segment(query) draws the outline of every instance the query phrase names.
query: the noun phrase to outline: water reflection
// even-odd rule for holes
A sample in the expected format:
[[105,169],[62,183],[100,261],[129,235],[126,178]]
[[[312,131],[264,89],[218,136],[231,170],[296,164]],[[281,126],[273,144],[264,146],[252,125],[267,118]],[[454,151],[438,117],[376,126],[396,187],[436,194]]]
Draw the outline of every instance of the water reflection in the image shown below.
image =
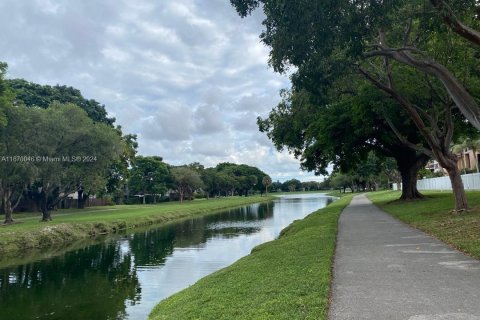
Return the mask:
[[0,319],[145,319],[152,308],[158,301],[192,284],[206,275],[223,267],[248,254],[253,247],[266,241],[273,240],[286,225],[327,204],[332,198],[317,197],[288,197],[269,203],[251,205],[202,218],[193,219],[108,240],[104,243],[89,246],[58,257],[0,270]]
[[65,256],[6,269],[0,273],[0,318],[5,319],[121,319],[126,317],[125,300],[134,302],[138,300],[140,288],[135,268],[132,268],[133,256],[120,250],[121,243],[110,243],[105,245],[91,246],[65,255]]

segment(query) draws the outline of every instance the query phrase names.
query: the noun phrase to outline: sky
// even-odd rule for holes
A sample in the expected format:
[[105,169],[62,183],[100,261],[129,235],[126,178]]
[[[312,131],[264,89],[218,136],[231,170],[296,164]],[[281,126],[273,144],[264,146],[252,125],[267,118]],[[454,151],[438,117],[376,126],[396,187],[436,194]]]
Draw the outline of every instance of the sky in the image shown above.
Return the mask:
[[114,117],[125,133],[137,134],[139,144],[138,153],[142,155],[159,155],[169,164],[177,165],[199,162],[209,168],[223,162],[242,163],[258,167],[271,176],[274,181],[295,178],[302,181],[323,180],[310,173],[302,172],[298,161],[286,152],[277,152],[265,134],[258,131],[256,120],[258,116],[264,117],[280,101],[279,90],[290,87],[288,76],[274,73],[268,66],[269,49],[260,43],[259,36],[262,30],[263,13],[258,10],[251,16],[243,19],[238,16],[228,0],[177,0],[173,1],[121,0],[1,0],[0,6],[0,61],[9,63],[7,78],[20,78],[40,84],[72,86],[80,90],[84,97],[96,100],[105,106],[109,116]]

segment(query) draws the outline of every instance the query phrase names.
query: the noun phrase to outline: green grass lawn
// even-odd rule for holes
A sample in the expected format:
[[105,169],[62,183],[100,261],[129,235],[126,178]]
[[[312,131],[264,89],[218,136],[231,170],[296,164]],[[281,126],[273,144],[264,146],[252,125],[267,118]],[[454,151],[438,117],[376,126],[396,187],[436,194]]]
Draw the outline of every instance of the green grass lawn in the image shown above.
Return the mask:
[[353,196],[349,195],[310,215],[304,219],[295,222],[282,231],[279,239],[261,245],[253,249],[251,254],[241,259],[232,265],[200,280],[194,285],[174,295],[158,304],[151,313],[150,319],[322,319],[326,319],[329,301],[332,265],[336,240],[338,218],[342,210],[350,201]]
[[467,197],[470,208],[469,212],[458,214],[450,213],[454,206],[453,194],[450,192],[424,192],[426,199],[406,202],[394,201],[400,197],[400,192],[387,191],[367,194],[371,201],[382,209],[403,221],[440,239],[458,249],[474,257],[480,259],[480,192],[467,192]]
[[217,212],[221,210],[246,204],[270,201],[274,197],[251,196],[253,197],[232,197],[216,199],[188,201],[181,204],[177,202],[171,202],[153,205],[123,205],[107,207],[97,207],[80,210],[72,209],[55,211],[52,213],[53,221],[49,222],[39,222],[41,215],[32,213],[14,214],[15,223],[11,225],[0,225],[0,257],[33,248],[43,248],[56,245],[70,243],[100,234],[111,233],[126,229],[154,224],[164,223],[170,221],[202,214]]

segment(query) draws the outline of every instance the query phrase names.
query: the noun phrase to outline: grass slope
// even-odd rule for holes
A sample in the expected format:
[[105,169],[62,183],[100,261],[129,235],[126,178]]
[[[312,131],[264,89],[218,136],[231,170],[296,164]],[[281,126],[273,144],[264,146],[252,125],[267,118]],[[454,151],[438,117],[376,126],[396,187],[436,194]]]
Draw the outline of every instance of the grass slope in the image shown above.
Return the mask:
[[282,231],[279,239],[261,245],[253,249],[251,254],[241,259],[232,265],[200,280],[194,285],[174,295],[158,304],[151,313],[150,319],[298,319],[326,319],[330,292],[331,272],[336,240],[338,218],[342,210],[350,202],[352,195],[345,197],[314,213],[302,220],[296,221]]
[[430,234],[460,250],[476,258],[480,259],[480,192],[467,192],[467,198],[471,210],[465,213],[455,214],[449,212],[454,206],[453,194],[450,192],[425,192],[426,199],[422,200],[406,202],[394,201],[399,198],[400,193],[390,191],[367,194],[372,202],[383,210],[391,214],[395,217],[417,228]]
[[199,200],[181,203],[176,202],[153,205],[141,205],[87,208],[83,210],[61,210],[53,213],[53,222],[39,222],[40,216],[32,214],[19,214],[14,217],[17,223],[12,225],[0,226],[0,257],[15,254],[20,251],[35,248],[43,248],[71,243],[100,234],[114,233],[120,230],[155,224],[165,223],[170,221],[203,214],[207,214],[242,205],[272,200],[274,197],[266,197],[255,196],[251,197],[232,197],[219,199]]

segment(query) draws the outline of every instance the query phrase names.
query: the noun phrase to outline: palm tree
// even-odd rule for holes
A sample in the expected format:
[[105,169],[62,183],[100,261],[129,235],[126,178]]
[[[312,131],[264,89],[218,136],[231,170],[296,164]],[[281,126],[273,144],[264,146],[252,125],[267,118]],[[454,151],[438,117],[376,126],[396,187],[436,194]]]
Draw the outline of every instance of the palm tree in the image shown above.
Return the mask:
[[269,187],[272,183],[272,181],[270,177],[268,176],[264,176],[262,180],[262,183],[265,187],[266,194],[268,194],[268,185]]

